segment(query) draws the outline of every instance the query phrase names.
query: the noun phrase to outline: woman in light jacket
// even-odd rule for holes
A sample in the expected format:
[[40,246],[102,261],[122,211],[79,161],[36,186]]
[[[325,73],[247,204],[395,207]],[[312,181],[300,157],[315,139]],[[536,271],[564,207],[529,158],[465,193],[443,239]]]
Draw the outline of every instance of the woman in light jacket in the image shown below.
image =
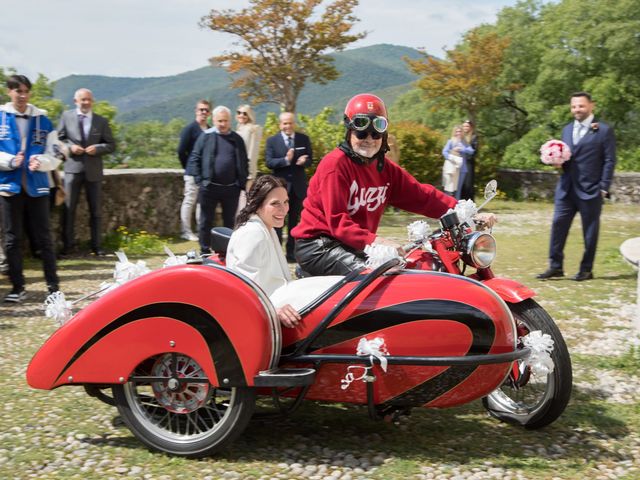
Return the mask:
[[457,125],[453,128],[451,137],[447,142],[442,152],[445,160],[443,167],[443,190],[448,194],[453,196],[460,201],[461,198],[461,188],[468,170],[466,162],[466,158],[474,153],[474,149],[465,142],[462,126]]
[[[262,135],[262,127],[256,123],[255,113],[249,105],[241,105],[237,108],[236,117],[237,123],[236,132],[243,138],[249,160],[249,183],[255,181],[257,173],[257,165],[259,148]],[[246,189],[249,190],[250,186],[249,184]]]
[[[236,228],[231,237],[227,250],[226,265],[229,269],[240,272],[255,282],[269,295],[292,280],[286,259],[274,228],[283,226],[289,208],[289,204],[285,181],[270,175],[265,175],[258,178],[253,184],[247,196],[247,204],[240,212],[236,220]],[[295,327],[301,318],[297,311],[288,303],[276,309],[280,322],[286,327]]]

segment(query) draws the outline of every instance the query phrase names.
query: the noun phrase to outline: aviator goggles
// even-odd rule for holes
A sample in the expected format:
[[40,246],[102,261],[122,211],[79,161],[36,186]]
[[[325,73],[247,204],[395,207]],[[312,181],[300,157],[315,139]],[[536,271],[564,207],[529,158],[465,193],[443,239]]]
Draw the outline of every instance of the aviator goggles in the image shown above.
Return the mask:
[[[362,132],[371,131],[373,138],[376,138],[375,133],[381,134],[387,131],[388,126],[388,122],[385,117],[365,114],[355,114],[350,120],[347,125],[347,128],[354,130],[357,132]],[[361,138],[367,138],[365,136]]]

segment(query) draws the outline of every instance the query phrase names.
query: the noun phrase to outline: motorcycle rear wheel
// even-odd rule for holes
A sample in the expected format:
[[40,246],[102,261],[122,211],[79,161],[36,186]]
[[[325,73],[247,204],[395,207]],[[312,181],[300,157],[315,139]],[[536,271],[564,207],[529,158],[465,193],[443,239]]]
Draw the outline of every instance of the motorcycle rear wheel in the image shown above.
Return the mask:
[[253,413],[255,402],[255,390],[247,387],[217,388],[208,383],[194,382],[178,383],[169,377],[205,379],[202,369],[194,360],[183,354],[165,354],[145,361],[134,371],[134,376],[167,376],[167,381],[141,382],[132,381],[113,387],[114,400],[122,419],[134,435],[149,448],[174,455],[195,458],[207,456],[226,447],[244,431]]
[[570,356],[564,340],[552,317],[537,303],[531,298],[517,304],[508,304],[516,322],[519,338],[533,331],[538,330],[550,335],[555,344],[551,354],[554,365],[554,371],[543,377],[536,377],[522,361],[517,362],[518,375],[517,380],[512,370],[502,386],[483,399],[483,405],[492,416],[504,422],[520,425],[528,429],[538,429],[550,424],[562,414],[569,401],[572,388],[572,369]]

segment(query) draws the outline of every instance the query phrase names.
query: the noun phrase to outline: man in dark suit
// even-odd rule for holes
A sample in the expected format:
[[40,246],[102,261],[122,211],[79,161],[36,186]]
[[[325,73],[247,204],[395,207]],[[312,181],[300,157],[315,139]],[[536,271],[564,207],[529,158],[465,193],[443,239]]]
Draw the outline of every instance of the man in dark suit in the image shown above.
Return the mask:
[[549,268],[536,277],[540,279],[563,276],[564,247],[573,218],[578,211],[582,220],[585,249],[579,271],[572,279],[579,281],[593,279],[592,268],[596,250],[599,230],[599,219],[604,198],[608,198],[616,161],[616,146],[614,132],[610,126],[602,122],[595,121],[593,113],[594,105],[590,95],[585,92],[578,92],[571,95],[570,108],[575,120],[564,127],[562,134],[562,141],[570,146],[572,154],[570,159],[562,165],[563,171],[556,188],[554,210],[550,244]]
[[92,112],[92,107],[94,100],[92,92],[84,87],[75,92],[74,99],[77,108],[63,113],[58,128],[59,139],[69,147],[70,154],[64,164],[65,179],[64,184],[66,193],[63,226],[63,253],[69,253],[74,246],[75,238],[74,231],[75,215],[80,192],[84,184],[90,213],[91,248],[94,255],[105,255],[101,248],[101,217],[103,165],[102,156],[111,153],[115,150],[115,142],[107,119]]
[[231,112],[226,106],[218,106],[212,111],[213,127],[203,132],[197,139],[188,160],[186,174],[194,177],[195,182],[198,186],[198,201],[200,205],[200,217],[198,223],[200,248],[202,254],[211,254],[211,229],[214,219],[216,208],[219,202],[222,207],[223,225],[228,228],[234,227],[240,194],[246,187],[248,172],[248,159],[244,142],[240,135],[231,130]]
[[[307,193],[307,181],[306,174],[304,169],[312,164],[312,151],[310,139],[307,135],[295,132],[295,126],[294,114],[289,112],[282,112],[279,118],[280,122],[279,126],[281,131],[277,134],[267,139],[266,146],[266,165],[273,170],[275,176],[280,177],[286,180],[290,207],[288,215],[288,237],[286,247],[286,257],[289,262],[295,263],[294,251],[295,241],[290,234],[291,230],[298,224],[302,207],[302,203]],[[282,242],[282,228],[276,229],[278,236]]]

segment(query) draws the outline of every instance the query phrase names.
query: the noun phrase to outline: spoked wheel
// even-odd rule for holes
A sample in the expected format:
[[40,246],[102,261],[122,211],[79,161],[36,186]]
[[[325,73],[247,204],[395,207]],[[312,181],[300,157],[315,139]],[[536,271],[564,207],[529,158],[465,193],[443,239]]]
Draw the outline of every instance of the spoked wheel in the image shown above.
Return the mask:
[[551,355],[554,365],[554,372],[541,376],[534,375],[522,360],[515,362],[509,375],[501,387],[483,399],[483,404],[491,415],[503,421],[521,425],[529,429],[541,428],[555,421],[564,411],[570,398],[572,386],[572,370],[570,357],[562,335],[550,315],[531,298],[517,304],[511,304],[510,308],[515,318],[519,338],[533,331],[539,330],[550,335],[554,342],[554,346]]
[[201,457],[215,452],[229,445],[246,427],[252,415],[255,403],[255,390],[247,387],[217,388],[211,386],[197,362],[184,354],[167,353],[143,362],[134,373],[130,382],[113,387],[114,398],[118,409],[124,421],[135,436],[150,448],[176,455],[191,457]]

